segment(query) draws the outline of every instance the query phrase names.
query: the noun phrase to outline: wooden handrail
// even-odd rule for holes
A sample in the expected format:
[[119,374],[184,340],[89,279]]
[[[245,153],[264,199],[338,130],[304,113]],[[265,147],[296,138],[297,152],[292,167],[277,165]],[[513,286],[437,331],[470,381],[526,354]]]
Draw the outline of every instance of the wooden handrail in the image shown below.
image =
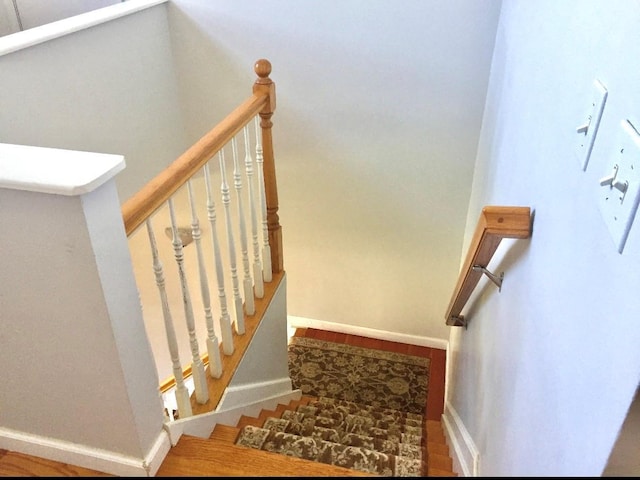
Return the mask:
[[222,121],[189,148],[166,168],[144,186],[123,204],[122,211],[127,236],[134,232],[144,221],[160,207],[225,145],[238,133],[249,120],[259,113],[268,100],[267,95],[253,94]]
[[[204,374],[201,366],[209,363],[210,348],[207,354],[201,355],[196,348],[192,352],[195,359],[197,354],[201,361],[182,369],[182,377],[197,377],[196,392],[200,391],[201,395],[191,396],[191,409],[184,409],[185,416],[215,409],[239,362],[276,291],[284,275],[282,256],[282,235],[278,217],[278,202],[273,149],[271,118],[275,109],[275,86],[270,78],[271,64],[267,59],[259,59],[253,67],[258,77],[253,86],[252,95],[162,171],[125,202],[122,206],[122,214],[126,235],[130,236],[152,215],[170,200],[172,196],[214,157],[219,152],[235,139],[236,135],[259,115],[260,119],[255,145],[256,163],[260,174],[258,178],[264,186],[260,191],[264,242],[262,271],[256,273],[264,276],[263,291],[258,298],[253,298],[254,308],[251,313],[245,313],[242,302],[235,304],[235,312],[245,316],[244,321],[246,330],[232,332],[229,324],[229,337],[219,345],[221,361],[216,359],[216,372],[220,366],[223,372],[213,380],[206,376],[208,395],[203,395],[202,382]],[[163,394],[177,385],[176,378],[171,376],[160,383],[160,390]],[[178,404],[184,404],[184,385],[178,387],[180,398],[176,397]],[[193,329],[189,325],[189,318],[185,310],[190,336]],[[223,346],[234,345],[234,349],[228,352]],[[255,294],[251,287],[249,292],[245,291],[245,296]],[[187,299],[183,290],[183,296],[185,303]],[[218,270],[218,258],[215,266]]]
[[466,304],[483,273],[481,269],[473,267],[482,267],[486,268],[503,238],[515,238],[519,239],[528,238],[531,233],[531,216],[529,207],[507,206],[487,206],[483,208],[463,266],[445,316],[447,325],[454,326],[466,326],[466,321],[460,313]]
[[278,209],[277,189],[271,131],[272,123],[270,119],[275,109],[275,85],[269,77],[271,70],[271,63],[265,59],[259,59],[253,68],[258,77],[254,84],[253,94],[192,146],[124,203],[122,207],[122,212],[126,235],[130,235],[196,173],[254,117],[260,113],[263,146],[265,194],[266,198],[272,272],[277,273],[283,271],[282,250],[282,236],[277,213]]

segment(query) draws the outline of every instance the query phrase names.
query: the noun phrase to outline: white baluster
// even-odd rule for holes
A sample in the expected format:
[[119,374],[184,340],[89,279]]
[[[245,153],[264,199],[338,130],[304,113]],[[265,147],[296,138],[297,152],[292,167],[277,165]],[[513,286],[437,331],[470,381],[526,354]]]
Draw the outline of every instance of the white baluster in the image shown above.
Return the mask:
[[197,215],[195,197],[190,179],[187,184],[192,216],[192,235],[195,243],[199,268],[199,273],[201,296],[204,309],[207,332],[207,339],[206,341],[209,360],[209,372],[212,377],[219,379],[222,373],[222,368],[220,355],[219,342],[215,333],[213,319],[210,302],[210,295],[204,257],[201,242],[201,232]]
[[200,357],[192,305],[188,288],[187,277],[184,267],[183,245],[178,233],[178,229],[176,221],[173,200],[170,198],[168,202],[173,238],[172,242],[176,261],[179,273],[182,291],[184,311],[190,342],[192,357],[192,374],[194,383],[196,399],[198,403],[203,404],[207,402],[209,397],[205,374],[204,365]]
[[236,137],[232,137],[232,147],[234,167],[233,173],[235,190],[236,190],[238,210],[240,238],[243,267],[243,285],[245,313],[252,316],[255,312],[253,288],[250,270],[250,265],[248,255],[247,237],[243,204],[241,192],[242,188],[242,180],[238,157]]
[[230,260],[230,267],[232,279],[232,283],[234,298],[236,332],[243,335],[245,331],[244,324],[244,315],[242,303],[242,299],[239,292],[239,283],[237,274],[235,245],[232,228],[232,222],[230,210],[230,198],[228,185],[226,179],[225,161],[224,156],[224,150],[219,150],[219,161],[222,179],[221,186],[222,199],[225,212],[227,237]]
[[263,250],[262,254],[263,264],[263,278],[265,282],[270,282],[272,278],[271,251],[269,241],[267,217],[266,197],[263,168],[263,153],[261,137],[261,130],[259,126],[259,118],[257,115],[255,118],[256,142],[256,160],[258,175],[258,182],[261,207],[263,242]]
[[250,208],[250,213],[253,249],[253,267],[254,293],[257,298],[263,298],[264,294],[264,286],[262,272],[262,266],[260,256],[260,248],[258,238],[258,230],[256,210],[253,188],[253,161],[250,150],[249,129],[247,125],[243,128],[245,148],[245,165],[248,188],[248,201]]
[[180,362],[178,344],[165,287],[165,282],[162,263],[159,259],[157,245],[150,219],[146,219],[146,224],[153,260],[153,267],[156,284],[158,288],[161,302],[168,346],[172,363],[172,367],[176,384],[175,394],[176,402],[180,418],[184,418],[192,416],[192,409],[190,401],[188,389],[185,384],[182,369]]
[[219,322],[222,340],[223,351],[225,355],[231,355],[234,351],[233,337],[232,333],[230,316],[228,312],[226,296],[224,284],[224,275],[219,244],[217,234],[215,204],[213,198],[213,191],[211,187],[209,165],[205,163],[204,170],[204,174],[207,197],[207,205],[208,217],[211,227],[212,244],[214,255],[218,289],[218,294],[221,311]]

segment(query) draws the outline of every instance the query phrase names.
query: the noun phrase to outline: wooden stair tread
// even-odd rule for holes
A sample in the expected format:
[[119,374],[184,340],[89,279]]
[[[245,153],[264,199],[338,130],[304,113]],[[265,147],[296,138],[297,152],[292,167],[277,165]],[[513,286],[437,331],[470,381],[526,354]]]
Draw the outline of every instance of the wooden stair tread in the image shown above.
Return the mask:
[[446,443],[427,441],[426,447],[428,452],[431,454],[436,454],[449,456],[449,448]]
[[430,468],[435,468],[441,470],[445,470],[452,471],[452,460],[450,456],[437,454],[428,453],[428,457],[427,461]]
[[456,477],[457,475],[456,473],[449,470],[442,470],[435,468],[428,467],[428,475],[426,476],[433,477]]
[[236,427],[217,424],[214,429],[209,438],[230,443],[235,443],[240,431],[240,428]]
[[157,477],[180,476],[311,476],[315,477],[326,476],[372,476],[365,473],[334,466],[240,446],[213,439],[204,439],[183,434],[178,442],[169,452],[156,474]]

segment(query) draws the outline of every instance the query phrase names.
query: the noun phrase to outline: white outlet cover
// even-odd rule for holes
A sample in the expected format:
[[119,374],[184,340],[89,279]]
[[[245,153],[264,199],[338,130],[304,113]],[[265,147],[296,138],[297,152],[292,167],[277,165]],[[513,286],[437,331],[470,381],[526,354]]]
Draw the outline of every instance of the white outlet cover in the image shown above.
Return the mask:
[[586,170],[591,154],[604,108],[608,93],[606,89],[599,80],[595,80],[592,86],[590,102],[584,117],[581,122],[581,125],[589,124],[585,133],[576,133],[577,137],[575,148],[575,152],[582,169]]
[[621,123],[621,128],[616,146],[608,164],[608,171],[604,172],[603,178],[612,175],[617,164],[616,180],[629,183],[624,194],[619,190],[608,185],[602,186],[598,184],[599,193],[598,205],[619,253],[623,252],[628,235],[634,220],[640,199],[640,136],[631,123],[625,119]]

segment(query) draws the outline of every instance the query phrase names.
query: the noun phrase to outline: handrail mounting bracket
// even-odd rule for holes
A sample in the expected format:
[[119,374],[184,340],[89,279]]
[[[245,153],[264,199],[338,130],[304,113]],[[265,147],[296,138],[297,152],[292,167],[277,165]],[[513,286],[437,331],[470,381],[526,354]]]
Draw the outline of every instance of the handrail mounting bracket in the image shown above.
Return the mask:
[[482,276],[476,273],[470,275],[471,271],[484,273],[500,290],[503,282],[504,272],[496,275],[486,269],[503,238],[524,239],[531,237],[532,218],[530,207],[512,206],[488,206],[482,207],[482,211],[472,238],[452,296],[445,315],[446,325],[455,326],[466,326],[466,321],[459,319],[462,310]]
[[467,322],[464,316],[460,315],[456,316],[450,316],[446,323],[448,326],[452,326],[463,327],[467,330]]
[[492,282],[498,286],[499,293],[501,290],[501,288],[504,277],[504,272],[502,272],[498,275],[496,275],[491,272],[484,267],[479,265],[475,265],[471,268],[475,271],[479,271],[485,274]]

